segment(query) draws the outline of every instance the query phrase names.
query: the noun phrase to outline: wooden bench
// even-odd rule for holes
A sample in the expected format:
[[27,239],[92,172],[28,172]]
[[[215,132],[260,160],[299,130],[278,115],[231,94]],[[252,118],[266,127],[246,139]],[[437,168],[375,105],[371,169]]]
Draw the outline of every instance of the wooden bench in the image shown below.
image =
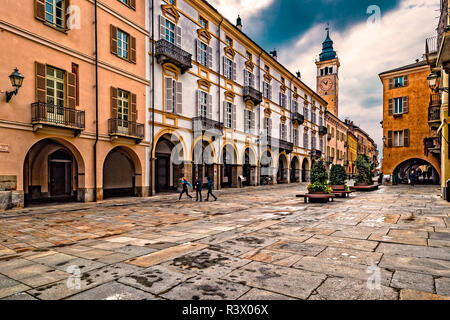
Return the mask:
[[320,199],[324,201],[322,202],[329,202],[331,198],[331,201],[334,201],[335,195],[336,194],[300,194],[295,196],[298,198],[304,198],[304,202],[307,203],[308,201],[311,202],[311,199],[318,200]]
[[379,185],[377,184],[373,184],[375,185],[360,185],[350,186],[350,189],[356,191],[362,191],[362,192],[378,190],[379,189]]
[[332,194],[336,195],[336,197],[341,198],[345,198],[351,196],[349,195],[355,191],[350,191],[340,190],[334,191],[333,189]]

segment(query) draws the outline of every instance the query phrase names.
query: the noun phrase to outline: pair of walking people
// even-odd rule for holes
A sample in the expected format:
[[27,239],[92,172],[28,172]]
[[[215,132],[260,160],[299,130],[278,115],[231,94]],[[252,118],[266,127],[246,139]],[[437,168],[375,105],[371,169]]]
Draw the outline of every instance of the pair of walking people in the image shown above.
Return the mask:
[[[192,189],[196,189],[196,201],[200,201],[201,202],[203,201],[202,197],[202,193],[203,185],[202,180],[197,177],[196,178],[194,182],[194,186],[193,186],[187,181],[185,177],[181,178],[182,190],[180,193],[179,200],[181,200],[183,194],[186,193],[187,196],[192,199],[192,197],[189,193],[188,190],[188,186]],[[209,197],[210,195],[215,199],[213,200],[217,201],[217,197],[212,193],[212,191],[214,187],[214,183],[211,177],[207,177],[208,181],[207,185],[208,191],[206,201],[209,201]]]

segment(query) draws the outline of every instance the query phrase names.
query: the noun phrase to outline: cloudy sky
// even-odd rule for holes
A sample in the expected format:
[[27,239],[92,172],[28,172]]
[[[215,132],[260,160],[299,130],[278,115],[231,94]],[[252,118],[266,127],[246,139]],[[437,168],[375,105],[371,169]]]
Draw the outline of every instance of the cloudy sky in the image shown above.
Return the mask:
[[[340,96],[339,115],[341,119],[350,118],[372,136],[382,152],[382,130],[380,124],[382,117],[382,87],[378,74],[390,69],[413,63],[418,59],[422,59],[425,47],[425,38],[435,35],[439,13],[439,0],[208,0],[231,21],[235,21],[239,13],[243,20],[243,31],[267,51],[277,49],[280,62],[292,72],[301,70],[302,80],[312,88],[316,88],[316,67],[314,62],[321,50],[321,46],[326,36],[325,27],[329,22],[331,30],[331,37],[341,62],[340,75]],[[379,8],[380,18],[374,21],[374,10],[369,11],[374,5]]]

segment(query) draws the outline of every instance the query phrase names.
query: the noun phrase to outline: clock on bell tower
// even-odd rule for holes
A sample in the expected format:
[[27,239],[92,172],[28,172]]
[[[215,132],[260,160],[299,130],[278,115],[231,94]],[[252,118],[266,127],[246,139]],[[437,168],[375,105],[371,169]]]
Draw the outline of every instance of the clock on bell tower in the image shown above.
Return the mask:
[[327,36],[323,44],[323,48],[318,61],[316,61],[317,71],[317,92],[324,100],[328,102],[327,110],[332,113],[338,118],[339,79],[338,74],[340,63],[336,52],[333,48],[333,42],[330,37],[329,32],[329,27],[327,27]]

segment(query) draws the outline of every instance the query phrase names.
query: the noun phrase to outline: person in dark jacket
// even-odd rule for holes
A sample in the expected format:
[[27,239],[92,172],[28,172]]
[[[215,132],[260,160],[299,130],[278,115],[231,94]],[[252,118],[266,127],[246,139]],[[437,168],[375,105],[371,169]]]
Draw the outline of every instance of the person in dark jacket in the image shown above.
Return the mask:
[[214,199],[214,201],[217,201],[217,197],[212,193],[212,191],[214,187],[214,182],[211,177],[206,178],[208,179],[208,191],[206,201],[209,201],[209,196],[211,195]]
[[414,170],[412,170],[409,175],[410,181],[411,186],[414,186],[415,184],[416,175]]
[[200,202],[202,202],[202,186],[203,184],[201,180],[197,177],[194,183],[194,187],[196,191],[196,200],[197,202],[200,196]]
[[179,200],[181,200],[183,194],[186,193],[187,197],[188,196],[191,200],[192,198],[191,194],[190,196],[188,192],[188,188],[189,182],[184,178],[186,177],[184,177],[180,179],[181,181],[182,186],[182,190],[179,197]]

